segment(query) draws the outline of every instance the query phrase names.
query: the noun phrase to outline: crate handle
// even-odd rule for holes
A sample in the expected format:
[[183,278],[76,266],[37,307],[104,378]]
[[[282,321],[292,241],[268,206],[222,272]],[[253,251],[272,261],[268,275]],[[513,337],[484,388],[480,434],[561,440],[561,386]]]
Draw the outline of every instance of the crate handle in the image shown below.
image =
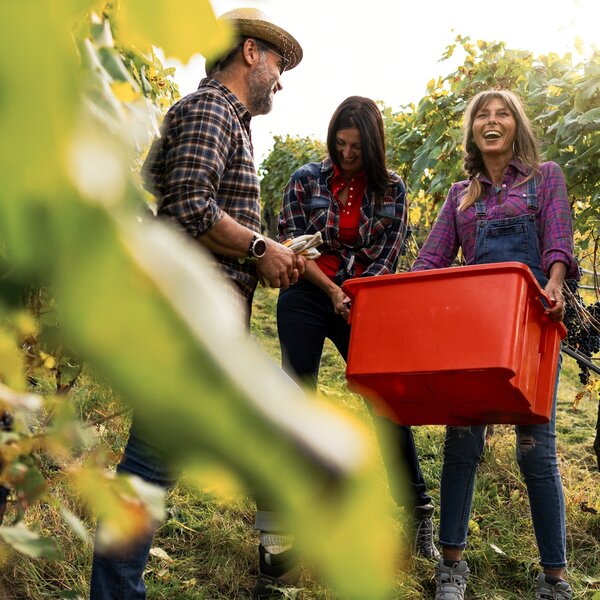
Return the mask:
[[539,289],[539,295],[537,298],[541,305],[544,310],[548,308],[552,308],[556,302],[556,301],[551,298],[546,291]]
[[353,304],[351,299],[345,303],[347,304],[347,305],[349,309],[349,312],[347,321],[348,325],[351,325],[353,312],[352,306]]
[[[551,298],[545,291],[540,289],[539,294],[536,299],[544,311],[549,307],[553,307],[556,301]],[[547,348],[548,329],[544,328],[540,339],[539,352],[542,353],[546,352]],[[554,322],[553,320],[552,325],[558,328],[562,340],[567,335],[567,331],[563,322]]]

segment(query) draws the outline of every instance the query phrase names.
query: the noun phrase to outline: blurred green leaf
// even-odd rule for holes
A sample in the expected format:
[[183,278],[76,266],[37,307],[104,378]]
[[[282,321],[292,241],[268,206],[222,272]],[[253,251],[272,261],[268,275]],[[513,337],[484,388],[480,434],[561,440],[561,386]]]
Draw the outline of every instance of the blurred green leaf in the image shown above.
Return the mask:
[[[36,2],[1,2],[0,7],[0,76],[2,83],[0,123],[3,139],[0,149],[0,177],[3,182],[3,196],[10,199],[6,204],[0,225],[0,238],[10,246],[11,260],[43,270],[52,255],[47,249],[52,245],[46,227],[46,206],[40,199],[51,196],[50,190],[59,190],[62,178],[64,153],[78,104],[77,87],[77,58],[69,28],[64,25],[74,22],[83,3],[42,0]],[[34,231],[33,239],[27,245],[21,242]],[[60,204],[60,195],[51,199],[56,205]],[[18,149],[27,148],[26,158]],[[23,76],[27,73],[36,73],[35,77]],[[21,202],[26,193],[30,200]],[[40,89],[44,99],[40,102]]]
[[65,507],[61,505],[60,512],[64,520],[70,528],[77,536],[80,540],[86,544],[90,544],[91,542],[90,536],[85,525],[84,525],[80,519]]
[[595,108],[587,111],[579,117],[578,122],[582,125],[593,123],[596,123],[600,129],[600,106],[599,108]]
[[[196,246],[146,219],[136,225],[135,213],[143,197],[137,180],[130,177],[126,162],[132,130],[152,126],[151,111],[135,113],[115,96],[102,54],[88,38],[87,71],[81,86],[63,86],[57,93],[65,96],[64,106],[48,103],[35,143],[40,155],[52,156],[53,176],[33,191],[20,169],[10,176],[15,203],[0,203],[0,230],[10,247],[21,251],[17,264],[25,271],[44,274],[58,300],[60,331],[136,410],[136,422],[175,461],[193,462],[194,455],[215,456],[236,472],[247,489],[259,490],[280,504],[282,513],[289,517],[301,551],[322,566],[322,572],[346,598],[383,598],[390,588],[395,545],[388,519],[388,501],[378,469],[376,448],[363,429],[327,407],[316,405],[248,339],[240,322],[241,317],[214,266]],[[44,64],[59,82],[74,71],[72,49],[67,45],[69,17],[65,13],[60,20],[48,19],[44,35],[64,36],[63,54],[51,52]],[[124,535],[124,525],[139,531],[152,512],[144,503],[130,501],[104,513],[115,516],[113,531]],[[82,471],[76,480],[88,502],[125,500],[127,496]],[[143,66],[153,94],[163,80],[159,67],[137,52],[123,50],[123,63],[136,77]],[[35,471],[24,465],[14,473],[33,499],[43,490]],[[56,416],[58,438],[47,446],[60,452],[59,444],[79,444]],[[87,92],[85,118],[74,120],[81,90]],[[121,27],[114,36],[115,47],[120,49],[125,30]],[[23,119],[16,96],[7,99]],[[193,22],[189,12],[176,23]],[[27,27],[41,27],[41,16]],[[32,211],[41,211],[43,218],[32,218]],[[151,20],[165,26],[153,11]],[[177,14],[177,5],[169,5],[170,14]],[[365,521],[365,510],[373,516]],[[177,37],[186,38],[178,28]]]
[[0,537],[10,546],[16,550],[34,558],[41,558],[51,560],[56,560],[61,558],[61,554],[54,540],[48,537],[43,537],[27,528],[23,522],[21,522],[11,527],[0,527]]
[[209,0],[171,0],[167,2],[154,2],[150,11],[147,0],[118,0],[117,4],[121,12],[119,16],[122,29],[122,35],[140,47],[145,47],[149,44],[163,48],[167,55],[177,57],[186,63],[193,54],[200,53],[208,57],[224,50],[233,43],[233,35],[231,29],[221,21],[217,21]]

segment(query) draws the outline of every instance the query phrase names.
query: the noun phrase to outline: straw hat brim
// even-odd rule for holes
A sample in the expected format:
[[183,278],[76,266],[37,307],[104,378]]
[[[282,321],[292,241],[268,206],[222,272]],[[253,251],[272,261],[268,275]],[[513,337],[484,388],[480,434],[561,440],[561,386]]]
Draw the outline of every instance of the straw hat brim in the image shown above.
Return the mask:
[[289,62],[286,70],[290,70],[299,64],[303,56],[303,51],[298,41],[287,31],[271,22],[267,16],[258,9],[246,8],[242,9],[235,9],[221,16],[220,19],[225,19],[232,25],[239,37],[254,37],[265,41],[276,47],[280,52]]

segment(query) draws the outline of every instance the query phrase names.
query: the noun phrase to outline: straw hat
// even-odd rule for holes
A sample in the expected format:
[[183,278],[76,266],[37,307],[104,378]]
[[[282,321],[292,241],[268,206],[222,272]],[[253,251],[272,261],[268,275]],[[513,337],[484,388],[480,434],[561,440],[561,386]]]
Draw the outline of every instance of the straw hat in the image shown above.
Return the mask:
[[299,64],[303,56],[303,52],[299,43],[293,36],[283,29],[273,23],[270,18],[257,8],[236,8],[220,16],[219,19],[226,19],[232,25],[239,37],[253,37],[267,42],[276,47],[279,51],[289,62],[286,70],[290,70]]

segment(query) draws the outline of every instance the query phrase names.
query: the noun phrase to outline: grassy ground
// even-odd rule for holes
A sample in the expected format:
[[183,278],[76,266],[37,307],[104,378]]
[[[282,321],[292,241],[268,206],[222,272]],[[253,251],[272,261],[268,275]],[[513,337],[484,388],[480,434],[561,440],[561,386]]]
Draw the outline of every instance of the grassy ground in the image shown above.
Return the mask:
[[[170,495],[168,518],[158,531],[146,575],[150,599],[189,600],[248,599],[256,571],[256,535],[252,528],[254,506],[248,499],[239,497],[227,502],[197,492],[183,481]],[[492,437],[478,475],[467,556],[472,573],[466,598],[488,600],[533,598],[533,579],[539,570],[526,494],[514,457],[514,428],[499,426]],[[591,447],[595,428],[596,402],[585,397],[575,409],[572,402],[578,390],[576,367],[571,359],[565,360],[559,395],[558,418],[559,449],[567,503],[569,576],[577,598],[593,599],[600,597],[600,481]],[[86,597],[92,548],[73,537],[51,506],[43,505],[30,509],[26,521],[58,539],[66,560],[56,563],[37,561],[3,551],[0,579],[0,598],[4,600],[31,600]],[[320,378],[320,393],[330,401],[367,418],[362,400],[345,389],[344,366],[332,345],[326,345]],[[395,600],[415,600],[433,597],[432,565],[429,561],[407,557],[398,566]],[[71,398],[85,421],[117,412],[121,405],[108,389],[86,374]],[[415,431],[425,476],[438,505],[443,436],[442,427],[419,427]],[[274,314],[277,292],[259,289],[255,303],[252,333],[269,354],[279,357]],[[62,498],[93,532],[94,517],[85,513],[64,482],[62,468],[48,463],[45,467],[54,495]],[[95,431],[98,439],[114,463],[126,438],[128,421],[124,416]],[[308,565],[304,565],[304,600],[333,600],[338,598],[320,584]],[[399,546],[404,538],[398,527]],[[15,517],[9,509],[8,524]]]

